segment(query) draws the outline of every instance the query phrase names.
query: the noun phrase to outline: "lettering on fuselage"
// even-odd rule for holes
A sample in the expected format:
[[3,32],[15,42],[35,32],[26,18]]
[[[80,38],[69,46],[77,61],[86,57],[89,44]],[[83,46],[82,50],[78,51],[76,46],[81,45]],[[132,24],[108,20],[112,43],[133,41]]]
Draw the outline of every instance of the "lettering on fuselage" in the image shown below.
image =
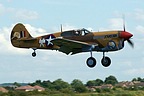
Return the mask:
[[118,34],[112,34],[108,35],[98,36],[94,36],[93,39],[105,39],[114,38],[118,37]]
[[113,38],[117,37],[117,34],[113,34],[109,35],[105,35],[104,38],[104,39],[109,38]]

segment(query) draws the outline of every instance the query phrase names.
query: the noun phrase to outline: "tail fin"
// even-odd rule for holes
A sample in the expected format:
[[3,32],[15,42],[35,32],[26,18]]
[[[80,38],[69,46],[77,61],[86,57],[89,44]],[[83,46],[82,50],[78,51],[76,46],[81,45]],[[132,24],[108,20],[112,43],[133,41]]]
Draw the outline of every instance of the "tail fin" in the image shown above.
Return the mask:
[[27,30],[23,24],[19,23],[17,24],[16,24],[12,30],[11,35],[11,41],[12,45],[16,47],[20,47],[21,43],[20,45],[21,42],[19,41],[22,40],[32,38],[32,37]]

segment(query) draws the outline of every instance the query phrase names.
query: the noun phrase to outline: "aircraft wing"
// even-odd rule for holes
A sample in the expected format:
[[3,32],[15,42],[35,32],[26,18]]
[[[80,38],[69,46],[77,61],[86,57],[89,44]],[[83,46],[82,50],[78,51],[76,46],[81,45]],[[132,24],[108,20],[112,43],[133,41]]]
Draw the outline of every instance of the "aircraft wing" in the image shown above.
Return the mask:
[[92,49],[92,45],[85,42],[78,41],[66,39],[61,38],[57,38],[51,41],[51,42],[60,47],[59,50],[60,51],[67,54],[72,53],[71,55],[82,52],[85,52],[90,51],[91,47]]

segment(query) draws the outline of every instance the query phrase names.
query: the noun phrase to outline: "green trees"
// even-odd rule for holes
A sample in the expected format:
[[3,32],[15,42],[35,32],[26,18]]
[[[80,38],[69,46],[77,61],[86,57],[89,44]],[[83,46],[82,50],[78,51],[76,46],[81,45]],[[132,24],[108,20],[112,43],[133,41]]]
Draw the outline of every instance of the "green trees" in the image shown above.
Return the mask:
[[55,91],[59,91],[65,93],[69,93],[73,91],[74,92],[80,92],[78,93],[86,92],[87,91],[86,86],[82,83],[83,82],[77,79],[74,79],[70,85],[69,83],[62,80],[62,79],[58,79],[52,82],[48,80],[49,81],[43,81],[43,82],[39,80],[35,80],[37,81],[31,84],[29,84],[34,86],[35,85],[39,85],[50,90]]
[[133,78],[132,81],[137,81],[144,82],[144,78],[138,77],[137,78]]
[[[84,85],[82,81],[78,79],[74,79],[71,83],[66,82],[61,79],[57,79],[57,80],[51,82],[50,80],[45,81],[37,80],[33,83],[31,83],[28,85],[35,86],[33,85],[38,85],[45,88],[46,90],[42,92],[37,91],[37,90],[29,92],[20,91],[12,89],[12,90],[7,89],[10,91],[8,93],[4,93],[0,92],[0,96],[78,96],[76,95],[80,96],[84,95],[85,96],[91,96],[91,94],[98,96],[104,96],[106,95],[111,96],[113,94],[115,96],[123,96],[120,94],[127,94],[127,96],[129,96],[130,95],[126,93],[130,91],[133,92],[137,92],[134,90],[137,90],[143,92],[144,88],[142,85],[137,87],[138,86],[133,86],[129,88],[126,90],[122,88],[118,87],[112,86],[113,88],[106,87],[111,85],[108,84],[110,84],[114,85],[118,83],[118,81],[116,77],[111,75],[102,80],[101,79],[91,80],[87,81]],[[136,77],[138,78],[135,78],[131,81],[140,81],[134,83],[139,84],[144,82],[144,78]],[[22,84],[15,82],[12,84],[15,85],[19,86]],[[92,94],[95,92],[96,92],[96,94]],[[85,94],[89,94],[90,95],[85,95]],[[81,93],[80,94],[80,95],[77,94]],[[140,96],[143,96],[144,94],[144,92],[143,95]],[[117,93],[114,93],[115,92]]]
[[105,84],[110,84],[114,85],[118,83],[118,80],[115,78],[117,77],[115,77],[111,75],[108,77],[106,77],[105,82],[104,80]]
[[43,81],[41,85],[42,85],[42,87],[50,89],[54,88],[53,87],[53,85],[51,81],[49,80],[45,81]]
[[95,80],[91,80],[86,83],[86,86],[99,86],[103,84],[104,83],[101,79],[97,79]]
[[87,86],[95,86],[96,85],[96,81],[95,80],[91,80],[87,82],[86,85]]
[[88,91],[87,90],[85,86],[82,82],[83,81],[77,80],[79,79],[74,79],[71,84],[71,85],[75,92],[79,92],[80,93]]
[[107,76],[103,82],[101,79],[91,80],[86,83],[86,86],[100,86],[104,84],[110,84],[114,85],[118,83],[118,81],[115,76],[110,75],[108,78]]
[[71,86],[66,82],[61,79],[58,79],[56,80],[52,83],[53,87],[53,89],[59,90],[66,89],[71,89]]
[[35,85],[39,85],[50,90],[54,90],[59,91],[63,90],[64,92],[64,89],[69,90],[71,90],[71,88],[70,84],[66,82],[61,79],[58,79],[52,82],[50,80],[46,81],[43,81],[43,82],[40,80],[36,80],[36,82],[29,84],[33,86]]
[[96,81],[96,86],[99,86],[103,84],[104,82],[100,79],[96,79],[95,83]]
[[[33,83],[31,83],[28,85],[35,86],[33,85],[38,85],[42,87],[46,88],[46,90],[58,92],[67,93],[76,92],[81,93],[86,92],[89,90],[85,87],[98,86],[100,86],[104,84],[110,84],[114,85],[119,82],[117,81],[116,77],[112,76],[108,76],[110,77],[106,77],[104,81],[100,79],[92,80],[89,81],[85,84],[83,84],[83,82],[81,80],[75,79],[70,83],[66,82],[61,79],[58,79],[52,82],[49,80],[45,81],[37,80]],[[14,84],[16,85],[20,85],[16,82]],[[142,79],[137,79],[140,80]]]

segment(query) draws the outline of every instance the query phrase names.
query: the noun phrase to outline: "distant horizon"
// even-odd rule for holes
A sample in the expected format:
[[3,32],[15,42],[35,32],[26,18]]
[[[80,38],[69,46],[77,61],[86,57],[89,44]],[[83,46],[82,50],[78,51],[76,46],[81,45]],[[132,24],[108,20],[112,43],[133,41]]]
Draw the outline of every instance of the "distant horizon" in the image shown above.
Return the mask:
[[[70,82],[68,82],[62,79],[63,78],[59,78],[57,79],[52,81],[50,80],[41,80],[42,82],[45,81],[49,81],[53,82],[59,79],[61,79],[66,82],[70,84],[73,80],[76,80],[74,79]],[[136,77],[134,78],[130,79],[132,80],[126,80],[120,81],[116,78],[118,81],[119,82],[127,81],[131,81],[136,78],[137,80],[139,78],[144,79],[144,78],[140,77]],[[36,80],[32,82],[16,82],[17,83],[21,84],[25,84],[34,83],[36,81],[38,80]],[[15,83],[15,82],[6,82],[4,83],[0,83],[0,85],[5,84],[11,84]],[[85,83],[81,80],[79,78],[78,80],[82,81],[85,85],[88,81],[91,81],[89,80],[85,82]],[[99,79],[100,78],[97,78],[93,80]],[[105,80],[100,79],[103,81]],[[113,75],[109,75],[112,76],[113,76]],[[106,76],[105,78],[107,78]],[[109,76],[108,75],[108,77],[109,77]],[[116,76],[114,76],[114,77],[115,77]]]

